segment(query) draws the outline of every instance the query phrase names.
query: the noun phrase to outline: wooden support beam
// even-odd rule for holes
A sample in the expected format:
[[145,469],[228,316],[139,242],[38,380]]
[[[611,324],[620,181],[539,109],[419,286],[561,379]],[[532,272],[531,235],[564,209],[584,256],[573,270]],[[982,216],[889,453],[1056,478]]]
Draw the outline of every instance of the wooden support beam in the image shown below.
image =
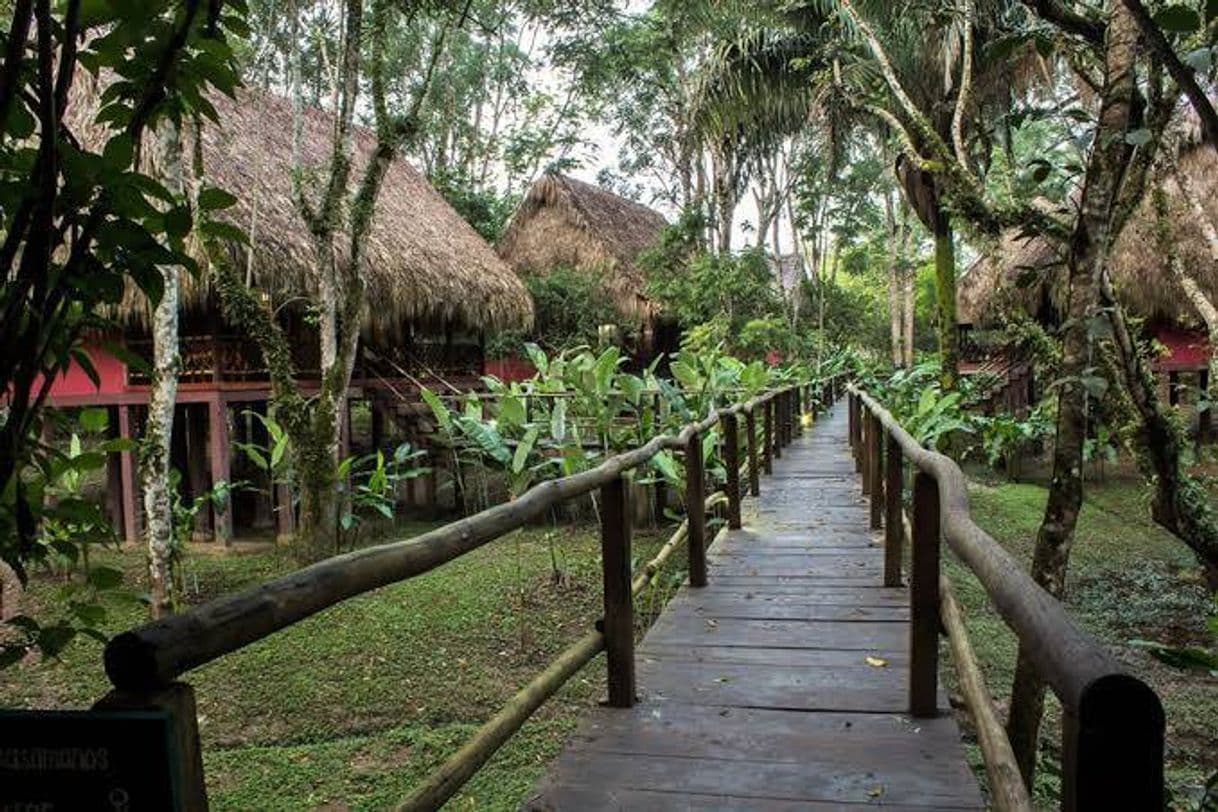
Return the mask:
[[601,487],[601,532],[604,598],[603,628],[607,658],[608,680],[608,706],[620,708],[630,708],[635,702],[635,683],[633,603],[631,585],[631,522],[628,502],[629,484],[625,476],[619,475]]
[[1000,721],[969,639],[963,616],[946,577],[940,577],[941,604],[940,611],[952,655],[952,661],[960,686],[960,690],[973,721],[983,758],[991,801],[996,812],[1032,812],[1033,808],[1005,730]]
[[738,529],[742,526],[740,506],[739,447],[739,428],[736,416],[731,413],[724,413],[720,419],[724,438],[724,456],[727,480],[725,489],[728,497],[728,526],[732,529]]
[[782,456],[781,399],[781,393],[777,393],[769,400],[770,411],[772,415],[772,457],[779,460]]
[[687,441],[684,453],[686,483],[685,488],[685,499],[688,525],[689,579],[691,587],[703,587],[707,585],[706,544],[706,517],[703,499],[705,488],[704,463],[702,453],[701,433],[693,432]]
[[769,399],[762,404],[763,414],[763,470],[768,475],[773,474],[773,459],[774,455],[773,444],[773,400]]
[[757,444],[755,410],[751,408],[745,412],[745,429],[747,441],[747,454],[749,477],[749,492],[754,497],[758,497],[760,493],[760,474]]
[[[139,526],[138,522],[135,465],[135,451],[123,451],[120,458],[121,497],[123,520],[123,538],[126,543],[135,544],[139,543]],[[135,432],[131,416],[131,406],[121,404],[118,408],[118,418],[119,436],[124,439],[136,441]]]
[[873,459],[873,427],[870,412],[864,408],[860,413],[859,419],[860,441],[856,463],[856,467],[860,474],[862,494],[868,497],[872,492],[873,479],[871,467]]
[[[185,431],[187,448],[186,477],[191,494],[196,496],[207,491],[209,487],[208,465],[207,410],[205,406],[198,404],[184,404],[179,407],[185,410]],[[205,508],[196,512],[194,527],[194,535],[197,540],[205,540],[212,536],[212,519],[210,510]]]
[[793,415],[792,416],[793,436],[801,436],[803,432],[802,419],[804,408],[803,390],[801,385],[796,385],[792,390]]
[[[211,473],[211,482],[213,487],[222,482],[231,482],[231,452],[229,436],[228,413],[227,405],[217,396],[208,404],[209,448],[209,458]],[[215,541],[226,546],[231,543],[233,532],[232,507],[230,499],[222,508],[213,507],[213,532]]]
[[884,586],[889,587],[901,587],[902,546],[904,535],[903,496],[904,482],[903,455],[899,441],[891,434],[886,432],[885,477],[885,531]]
[[937,715],[938,637],[940,622],[938,611],[940,600],[939,590],[940,520],[939,487],[933,476],[918,470],[913,481],[912,558],[910,594],[911,598],[910,665],[909,680],[909,713],[915,717],[932,717]]
[[884,484],[884,468],[883,461],[884,441],[880,421],[869,412],[869,450],[870,454],[869,469],[871,482],[870,523],[870,529],[875,530],[881,529],[883,523],[885,491]]

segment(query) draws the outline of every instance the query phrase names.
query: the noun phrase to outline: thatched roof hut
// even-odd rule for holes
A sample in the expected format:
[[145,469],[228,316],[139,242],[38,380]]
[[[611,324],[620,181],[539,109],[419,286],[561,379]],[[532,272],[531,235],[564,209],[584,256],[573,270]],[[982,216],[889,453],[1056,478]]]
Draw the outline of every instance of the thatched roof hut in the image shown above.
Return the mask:
[[[1052,323],[1065,304],[1063,250],[1045,238],[1024,238],[1011,232],[961,276],[958,286],[958,322],[982,327],[1000,321],[1005,307],[1015,306],[1037,318]],[[1156,219],[1149,193],[1138,207],[1113,248],[1111,272],[1118,297],[1131,312],[1151,323],[1200,326],[1200,319],[1173,279],[1156,237]],[[1218,268],[1198,219],[1173,183],[1167,189],[1175,246],[1186,269],[1212,300],[1218,298]],[[1194,145],[1182,151],[1178,159],[1181,170],[1191,179],[1209,219],[1218,223],[1218,157],[1209,146]]]
[[[532,320],[532,301],[520,279],[412,165],[400,157],[390,165],[376,207],[371,230],[364,242],[362,270],[367,289],[364,327],[378,334],[396,335],[407,325],[424,330],[448,326],[475,331],[530,325]],[[241,89],[235,100],[217,93],[209,97],[219,114],[219,124],[205,123],[202,133],[205,182],[236,194],[240,202],[223,212],[223,217],[247,232],[252,246],[232,244],[233,259],[245,270],[252,286],[279,304],[307,294],[313,287],[314,247],[307,229],[293,202],[292,108],[289,100],[252,89]],[[312,107],[304,115],[302,150],[306,189],[323,183],[332,147],[333,117],[326,112]],[[350,185],[353,193],[375,144],[375,134],[364,128],[356,128]],[[208,279],[190,280],[183,287],[183,307],[202,310],[210,304]],[[147,302],[141,295],[129,295],[122,316],[141,322],[147,317]]]
[[608,292],[623,315],[630,318],[646,318],[654,315],[655,305],[645,296],[646,281],[638,263],[639,256],[646,250],[657,245],[667,222],[661,214],[645,206],[594,186],[557,173],[548,173],[533,185],[516,210],[498,244],[499,255],[519,272],[543,273],[556,267],[567,266],[601,274]]

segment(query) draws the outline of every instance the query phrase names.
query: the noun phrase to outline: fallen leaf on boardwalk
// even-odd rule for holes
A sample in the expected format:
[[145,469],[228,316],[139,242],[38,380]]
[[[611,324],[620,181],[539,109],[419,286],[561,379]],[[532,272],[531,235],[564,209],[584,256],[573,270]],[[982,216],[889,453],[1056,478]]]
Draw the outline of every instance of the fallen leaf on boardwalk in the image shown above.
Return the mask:
[[866,656],[865,661],[870,667],[880,668],[887,667],[888,663],[886,659],[870,656]]
[[868,794],[870,797],[877,798],[881,797],[884,793],[884,787],[881,785],[877,785],[868,790]]
[[717,628],[717,622],[712,619],[706,619],[706,623],[709,628]]

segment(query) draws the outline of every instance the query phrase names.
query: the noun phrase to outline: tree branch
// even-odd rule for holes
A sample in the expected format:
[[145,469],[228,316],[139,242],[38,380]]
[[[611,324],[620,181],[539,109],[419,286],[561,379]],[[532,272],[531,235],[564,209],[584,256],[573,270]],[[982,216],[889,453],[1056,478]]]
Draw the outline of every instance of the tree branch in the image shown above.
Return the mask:
[[1218,113],[1197,81],[1194,71],[1183,64],[1162,32],[1140,0],[1121,0],[1141,31],[1148,45],[1187,97],[1199,117],[1204,139],[1218,152]]

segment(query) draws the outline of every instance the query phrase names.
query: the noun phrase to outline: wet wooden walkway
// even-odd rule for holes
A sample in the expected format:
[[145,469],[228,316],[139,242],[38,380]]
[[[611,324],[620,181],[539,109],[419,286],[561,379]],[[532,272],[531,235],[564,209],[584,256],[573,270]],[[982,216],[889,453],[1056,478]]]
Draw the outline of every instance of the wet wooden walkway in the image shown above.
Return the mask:
[[937,719],[907,717],[908,595],[905,589],[883,588],[881,537],[868,530],[868,515],[849,451],[844,402],[787,447],[762,485],[762,496],[743,502],[744,528],[727,534],[709,551],[709,586],[699,589],[683,586],[636,650],[639,702],[631,709],[598,709],[585,719],[523,806],[529,810],[813,810],[875,805],[901,810],[984,808],[977,782],[966,765],[957,726],[941,694]]

